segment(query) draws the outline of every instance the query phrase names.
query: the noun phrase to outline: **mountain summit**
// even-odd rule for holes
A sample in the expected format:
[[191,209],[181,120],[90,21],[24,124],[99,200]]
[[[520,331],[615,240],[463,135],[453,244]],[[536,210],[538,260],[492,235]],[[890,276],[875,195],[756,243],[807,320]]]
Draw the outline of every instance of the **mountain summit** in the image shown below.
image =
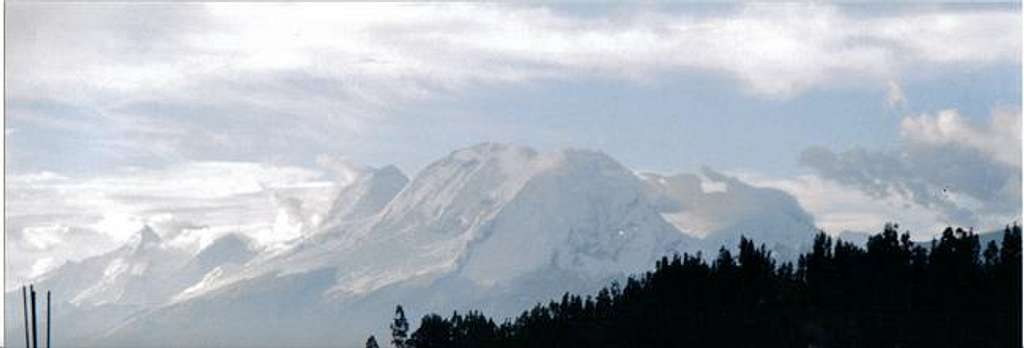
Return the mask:
[[[702,177],[639,175],[600,151],[569,149],[542,153],[526,147],[486,143],[455,151],[427,166],[410,180],[394,166],[364,171],[339,192],[319,229],[282,251],[262,254],[239,236],[225,236],[194,256],[167,249],[151,228],[143,229],[128,249],[145,251],[146,259],[132,260],[118,251],[83,261],[96,276],[74,276],[75,267],[60,268],[50,276],[58,288],[108,289],[90,292],[91,301],[64,299],[66,311],[80,318],[105,322],[102,326],[60,330],[60,339],[93,346],[145,347],[150,342],[172,342],[192,346],[222,346],[317,345],[338,340],[351,347],[369,332],[377,332],[396,302],[424,310],[483,308],[500,315],[568,291],[591,291],[611,280],[647,269],[658,259],[670,254],[718,249],[721,242],[745,233],[770,243],[776,235],[780,246],[796,238],[788,233],[792,226],[813,226],[813,220],[794,202],[769,189],[756,188],[719,173],[705,171]],[[113,287],[106,270],[126,268],[129,281],[118,280]],[[724,189],[705,191],[700,188],[702,179],[724,182]],[[100,302],[116,307],[121,315],[112,316],[97,307]],[[143,302],[125,294],[143,290],[149,295]],[[775,229],[757,230],[760,221]],[[700,231],[689,231],[690,227],[708,227]],[[730,217],[729,207],[735,207],[736,216]]]
[[398,168],[392,165],[388,165],[379,169],[368,170],[357,177],[353,183],[343,188],[334,200],[324,220],[324,225],[331,227],[343,222],[369,217],[377,213],[382,209],[405,187],[409,180]]

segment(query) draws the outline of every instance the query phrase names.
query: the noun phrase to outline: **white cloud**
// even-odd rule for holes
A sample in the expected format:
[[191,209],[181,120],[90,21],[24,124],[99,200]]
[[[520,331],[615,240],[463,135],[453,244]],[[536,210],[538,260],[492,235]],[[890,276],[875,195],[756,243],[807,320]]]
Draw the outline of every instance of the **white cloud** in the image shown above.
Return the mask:
[[13,184],[29,184],[64,181],[68,179],[67,177],[50,171],[43,171],[39,172],[12,176],[6,180]]
[[1020,167],[1021,149],[1021,116],[1018,110],[997,109],[993,112],[988,125],[979,127],[971,124],[961,116],[958,110],[952,109],[939,111],[936,115],[925,114],[904,118],[901,124],[901,135],[910,142],[926,146],[957,145],[975,149],[995,160]]
[[975,126],[968,122],[955,110],[940,111],[937,116],[924,115],[904,118],[900,126],[902,142],[898,148],[887,150],[855,148],[839,152],[820,147],[812,147],[802,152],[800,162],[814,170],[821,177],[880,200],[897,197],[942,214],[939,221],[947,224],[988,228],[997,227],[1020,219],[1021,203],[1021,157],[1020,116],[1019,112],[996,109],[992,115],[988,126]]
[[53,269],[57,266],[59,266],[54,258],[50,257],[45,257],[47,258],[42,258],[34,262],[28,276],[31,278],[37,277]]
[[903,89],[897,82],[893,81],[888,82],[887,96],[886,100],[887,104],[890,108],[900,108],[905,107],[907,102],[905,94]]
[[909,14],[865,21],[862,28],[870,38],[892,42],[924,61],[941,63],[970,61],[975,62],[991,62],[1003,60],[1019,60],[1020,56],[1021,23],[1018,9],[1008,7],[998,13],[983,11],[930,11],[919,14]]
[[[801,162],[817,171],[817,175],[803,175],[787,178],[772,178],[750,172],[736,174],[741,178],[755,185],[778,188],[793,194],[815,217],[820,228],[837,235],[845,230],[874,233],[885,223],[896,222],[911,230],[916,238],[929,238],[947,226],[962,226],[992,229],[1020,220],[1021,115],[1018,110],[995,107],[986,125],[977,125],[963,117],[957,109],[942,110],[937,113],[903,117],[900,124],[901,148],[891,152],[855,148],[838,154],[822,148],[810,148],[802,154]],[[890,81],[887,99],[890,106],[904,107],[906,100],[900,85]]]
[[[546,7],[491,4],[233,3],[123,4],[21,3],[10,6],[12,22],[8,23],[8,93],[11,127],[67,131],[70,138],[85,137],[90,156],[130,163],[220,159],[265,160],[268,152],[291,159],[357,147],[393,126],[390,116],[414,114],[420,103],[453,98],[488,87],[587,79],[611,79],[626,83],[648,84],[668,74],[705,73],[734,81],[755,98],[782,99],[837,85],[879,86],[912,78],[903,75],[1019,62],[1020,16],[1012,7],[988,7],[967,10],[958,7],[910,6],[888,13],[867,16],[844,7],[819,4],[771,4],[724,6],[712,11],[658,11],[640,8],[581,16]],[[11,157],[30,162],[55,156],[49,153],[24,153],[16,148]]]
[[347,185],[353,182],[360,176],[366,173],[368,169],[364,166],[359,165],[344,157],[337,157],[325,154],[317,155],[316,164],[321,167],[329,170],[334,174],[335,180],[341,186]]
[[[259,243],[270,244],[297,237],[313,224],[313,214],[326,209],[336,190],[333,182],[324,180],[322,172],[296,167],[244,162],[194,162],[160,168],[122,168],[109,175],[90,177],[75,177],[46,172],[8,176],[7,226],[10,257],[9,279],[25,279],[43,266],[30,260],[50,259],[45,267],[52,267],[69,260],[77,260],[113,249],[127,241],[147,224],[172,245],[193,250],[226,233],[237,232],[249,235]],[[286,221],[275,220],[275,214],[283,212]]]
[[115,243],[119,244],[128,240],[145,226],[144,217],[135,215],[129,212],[122,206],[113,206],[103,209],[102,216],[98,222],[90,227],[95,230],[105,234]]
[[[33,128],[60,129],[102,145],[103,154],[113,156],[148,156],[176,163],[194,158],[264,158],[273,149],[313,153],[307,145],[358,146],[360,137],[373,132],[385,116],[421,101],[455,95],[484,86],[595,78],[645,84],[665,74],[702,71],[734,79],[757,98],[789,98],[807,91],[847,83],[885,84],[903,80],[910,70],[1020,63],[1020,11],[1011,6],[964,10],[957,7],[930,6],[871,16],[850,13],[843,7],[818,4],[746,5],[710,13],[651,12],[643,9],[579,17],[548,8],[491,4],[360,4],[318,3],[292,4],[174,4],[20,3],[9,5],[7,79],[11,129],[30,136]],[[289,231],[312,215],[330,185],[315,170],[266,164],[204,161],[151,169],[125,169],[95,177],[68,177],[46,172],[8,176],[8,217],[15,236],[59,222],[90,241],[88,252],[55,251],[54,260],[80,258],[126,238],[140,223],[168,224],[169,235],[189,245],[204,243],[210,235],[237,230],[276,237],[275,218],[282,216],[278,231]],[[976,150],[1002,163],[1015,163],[1019,172],[1019,148],[998,146],[1019,130],[1019,115],[999,116],[987,127],[970,126],[959,117],[942,114],[905,120],[904,138],[911,143],[953,145]],[[803,202],[825,224],[853,219],[839,208]],[[807,196],[860,197],[831,185],[806,179]],[[292,212],[275,194],[302,198],[303,213]],[[320,164],[345,174],[355,171],[325,157]],[[13,247],[11,260],[30,253]],[[92,152],[80,156],[98,160]],[[27,271],[32,265],[12,265]],[[999,191],[977,188],[974,193]]]
[[336,76],[363,80],[359,87],[371,85],[373,80],[396,80],[415,83],[400,94],[411,98],[429,93],[424,87],[434,85],[455,88],[481,82],[512,82],[585,73],[630,79],[648,79],[666,71],[689,69],[722,71],[746,82],[752,93],[766,97],[790,96],[839,78],[880,77],[882,82],[912,64],[979,64],[1019,60],[1019,15],[1011,10],[961,12],[942,10],[869,18],[848,15],[838,7],[802,4],[747,5],[720,16],[705,16],[638,11],[630,16],[587,18],[569,16],[543,8],[484,5],[433,5],[321,4],[306,6],[239,6],[218,3],[209,7],[213,21],[226,24],[223,35],[193,37],[194,43],[241,59],[232,59],[240,69],[311,69],[321,76]]
[[799,201],[801,206],[814,216],[817,226],[826,232],[835,235],[847,231],[874,233],[879,232],[885,223],[896,222],[911,232],[915,238],[923,239],[933,236],[946,226],[957,225],[956,222],[944,219],[941,212],[918,205],[900,196],[892,196],[880,198],[869,195],[858,189],[849,187],[814,175],[801,175],[793,177],[771,177],[747,171],[734,174],[742,180],[755,186],[776,188],[791,194]]
[[[572,16],[542,7],[504,6],[493,4],[244,4],[162,5],[146,14],[147,6],[20,4],[12,10],[31,19],[60,17],[66,24],[52,28],[19,21],[14,22],[12,67],[27,74],[14,74],[11,85],[17,98],[28,92],[54,95],[68,85],[115,92],[123,102],[127,91],[205,97],[202,85],[217,81],[256,85],[255,89],[242,85],[236,100],[291,110],[313,100],[328,104],[331,97],[346,96],[377,106],[432,94],[437,89],[465,88],[479,83],[514,82],[581,74],[644,80],[666,71],[693,69],[720,71],[744,81],[755,95],[773,97],[793,95],[839,78],[882,78],[881,83],[913,64],[980,64],[1019,61],[1020,16],[1012,8],[968,11],[940,8],[872,17],[849,15],[839,7],[816,4],[769,4],[741,6],[717,15],[667,14],[640,10],[593,18]],[[319,98],[310,93],[301,100],[289,101],[287,89],[261,84],[279,82],[296,70],[325,81],[339,81]],[[170,23],[169,28],[154,28],[138,18],[154,18],[154,25]]]
[[56,223],[51,219],[34,220],[8,216],[6,227],[7,265],[4,275],[9,286],[16,286],[68,261],[73,261],[105,251],[109,250],[111,242],[107,236],[89,229],[70,225],[64,222]]
[[26,245],[37,250],[48,250],[61,243],[64,235],[68,233],[68,226],[58,225],[51,225],[47,226],[35,226],[25,228],[24,232]]

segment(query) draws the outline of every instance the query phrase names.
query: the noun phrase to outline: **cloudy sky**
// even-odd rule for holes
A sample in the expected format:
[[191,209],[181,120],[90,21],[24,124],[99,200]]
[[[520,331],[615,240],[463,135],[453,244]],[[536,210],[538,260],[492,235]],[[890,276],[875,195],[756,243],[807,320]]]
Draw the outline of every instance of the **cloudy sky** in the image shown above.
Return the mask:
[[696,172],[705,165],[754,185],[780,188],[793,195],[827,232],[877,231],[885,221],[897,221],[921,239],[947,224],[993,229],[1021,218],[1021,22],[1019,5],[762,5],[530,6],[487,4],[199,4],[8,3],[6,31],[6,228],[9,285],[68,261],[117,247],[145,224],[180,243],[201,245],[220,233],[242,231],[269,245],[294,237],[314,223],[333,192],[362,168],[396,164],[409,175],[450,151],[484,141],[510,142],[546,150],[572,146],[601,150],[639,171]]

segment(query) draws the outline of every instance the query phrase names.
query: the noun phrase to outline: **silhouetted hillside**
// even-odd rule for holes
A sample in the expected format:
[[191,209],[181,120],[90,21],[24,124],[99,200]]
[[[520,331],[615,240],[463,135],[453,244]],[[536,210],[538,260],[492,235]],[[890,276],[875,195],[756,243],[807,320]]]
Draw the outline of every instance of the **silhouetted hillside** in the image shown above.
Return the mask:
[[[400,347],[419,348],[444,347],[1021,347],[1021,227],[1006,227],[1001,243],[993,241],[983,246],[974,232],[948,228],[930,246],[912,242],[908,234],[898,234],[896,226],[887,226],[882,233],[870,237],[865,248],[820,234],[815,237],[812,251],[801,256],[796,264],[777,264],[768,249],[744,238],[740,242],[738,256],[723,248],[709,264],[700,255],[665,258],[655,264],[655,270],[606,287],[593,296],[566,294],[558,301],[538,305],[515,318],[498,324],[479,312],[455,313],[446,318],[432,313],[423,317],[417,330],[409,334],[398,324],[393,343]],[[404,312],[395,321],[405,323]]]

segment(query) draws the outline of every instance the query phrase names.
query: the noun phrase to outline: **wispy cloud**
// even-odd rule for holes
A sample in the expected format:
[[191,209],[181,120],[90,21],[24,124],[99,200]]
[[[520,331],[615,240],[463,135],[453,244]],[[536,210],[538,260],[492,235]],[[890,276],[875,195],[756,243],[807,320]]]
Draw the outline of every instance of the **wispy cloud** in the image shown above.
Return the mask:
[[[478,4],[305,4],[301,6],[276,4],[232,4],[180,5],[146,14],[147,5],[60,6],[22,4],[13,9],[31,20],[54,16],[66,19],[71,30],[15,21],[13,46],[26,50],[13,57],[12,64],[42,68],[31,76],[20,76],[17,91],[67,83],[110,91],[203,93],[189,88],[215,79],[242,89],[264,82],[285,83],[276,90],[269,86],[245,90],[253,103],[261,100],[251,92],[271,92],[287,95],[299,71],[327,86],[304,80],[308,93],[335,84],[336,92],[378,105],[429,94],[436,88],[464,88],[476,83],[513,82],[583,73],[645,79],[667,70],[702,69],[722,71],[748,83],[752,93],[767,96],[791,95],[837,78],[893,75],[913,64],[972,64],[1019,60],[1020,25],[1016,10],[1008,8],[968,11],[933,9],[878,17],[850,16],[840,7],[820,5],[748,5],[715,15],[667,14],[640,10],[623,16],[590,18],[571,16],[545,8]],[[70,55],[52,55],[51,47],[71,43]]]
[[887,105],[891,108],[895,108],[900,109],[906,107],[907,102],[905,93],[903,89],[897,82],[893,81],[889,81],[888,84],[886,100]]
[[[173,245],[194,250],[226,232],[241,232],[265,246],[295,238],[315,224],[315,216],[326,208],[336,189],[333,181],[320,170],[244,162],[195,162],[155,169],[123,168],[114,173],[95,177],[65,176],[50,172],[14,175],[8,177],[8,197],[6,210],[8,246],[12,262],[8,279],[21,279],[46,268],[58,266],[64,261],[81,259],[116,247],[128,240],[146,224]],[[47,262],[44,267],[37,262]]]
[[[8,89],[15,126],[47,119],[38,115],[40,102],[75,107],[82,127],[101,127],[106,136],[94,140],[116,153],[138,153],[138,158],[225,159],[213,154],[257,159],[259,153],[301,151],[325,147],[339,149],[354,146],[381,121],[417,101],[452,96],[484,86],[586,78],[616,79],[628,83],[648,83],[665,73],[706,72],[735,81],[754,98],[786,99],[810,90],[850,84],[885,84],[917,69],[1019,62],[1021,28],[1017,8],[988,6],[966,11],[938,6],[878,16],[857,15],[840,6],[806,4],[730,6],[706,13],[674,13],[641,9],[594,16],[577,16],[543,7],[484,4],[137,4],[20,4],[12,5]],[[69,115],[51,113],[49,126],[66,127]]]
[[1021,116],[1018,110],[1014,110],[1007,108],[998,108],[993,111],[988,124],[977,126],[972,124],[960,114],[959,110],[951,109],[943,110],[933,115],[925,114],[903,118],[901,125],[901,133],[911,146],[947,146],[965,147],[979,151],[992,160],[1019,167],[1021,158]]
[[[847,231],[870,233],[877,233],[885,223],[896,222],[909,229],[915,238],[929,238],[948,225],[961,225],[957,222],[946,219],[940,211],[919,205],[901,196],[893,196],[877,197],[866,193],[858,188],[849,186],[811,174],[788,177],[777,177],[749,171],[734,173],[738,177],[755,186],[776,188],[788,193],[797,199],[802,207],[814,216],[816,225],[828,233],[835,235]],[[992,220],[993,225],[983,227],[996,227],[1000,224],[1009,222],[1009,220]]]
[[[1020,65],[1020,6],[979,6],[975,8],[936,6],[894,7],[892,12],[866,15],[846,7],[815,4],[732,5],[687,13],[640,8],[584,16],[546,7],[490,4],[232,4],[19,3],[8,6],[7,78],[9,150],[8,211],[11,260],[49,260],[35,265],[11,265],[13,270],[40,270],[112,247],[144,223],[191,246],[217,234],[241,229],[265,241],[278,240],[311,218],[330,182],[321,171],[301,167],[319,154],[369,147],[364,140],[385,128],[411,127],[390,118],[417,114],[421,102],[461,97],[484,87],[529,86],[555,81],[609,80],[619,84],[656,84],[662,76],[696,74],[718,78],[744,91],[743,97],[761,101],[789,101],[809,92],[847,86],[863,86],[886,91],[891,106],[907,103],[900,84],[922,74],[998,65]],[[1002,145],[1018,138],[1020,115],[996,113],[990,125],[973,125],[953,110],[904,119],[899,151],[818,149],[807,152],[804,161],[820,175],[786,179],[761,178],[761,183],[789,189],[826,229],[875,229],[895,211],[905,211],[919,224],[934,224],[934,218],[968,210],[978,221],[1019,209],[1019,147]],[[325,155],[317,160],[343,183],[360,168]],[[60,168],[78,163],[92,174],[72,175]],[[90,247],[71,249],[52,243],[57,237]],[[40,159],[51,159],[43,166],[25,166]],[[884,197],[884,209],[870,204]]]
[[902,147],[891,151],[855,148],[837,153],[822,147],[808,148],[801,156],[801,163],[813,169],[823,178],[860,191],[876,199],[900,197],[941,213],[941,221],[951,224],[978,225],[1004,224],[1020,218],[1021,165],[1020,128],[1021,116],[1018,111],[995,110],[988,126],[971,125],[955,110],[944,110],[935,115],[924,115],[904,118],[901,125]]

